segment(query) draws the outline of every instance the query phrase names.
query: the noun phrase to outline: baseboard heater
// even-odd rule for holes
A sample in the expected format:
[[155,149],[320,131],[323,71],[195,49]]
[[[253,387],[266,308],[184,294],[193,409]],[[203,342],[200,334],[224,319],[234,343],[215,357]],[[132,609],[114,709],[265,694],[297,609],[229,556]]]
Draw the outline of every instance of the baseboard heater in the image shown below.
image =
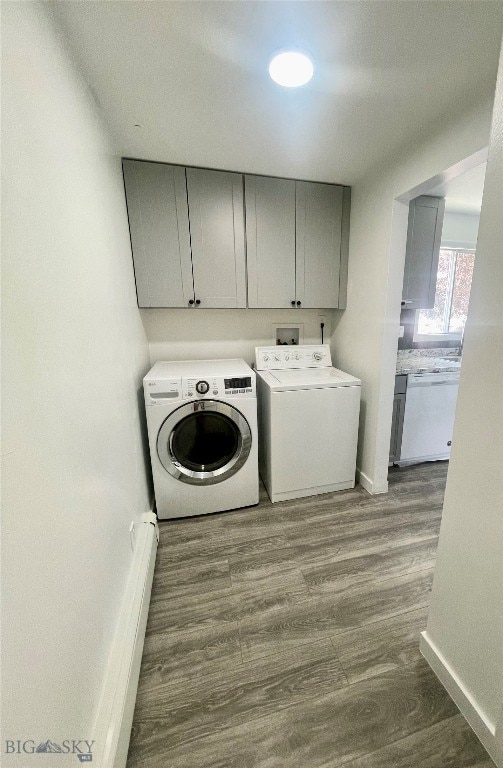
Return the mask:
[[95,723],[95,762],[102,768],[125,768],[126,764],[147,621],[158,540],[158,531],[156,515],[152,513],[146,513],[136,528],[136,542],[133,560],[125,591],[117,629]]

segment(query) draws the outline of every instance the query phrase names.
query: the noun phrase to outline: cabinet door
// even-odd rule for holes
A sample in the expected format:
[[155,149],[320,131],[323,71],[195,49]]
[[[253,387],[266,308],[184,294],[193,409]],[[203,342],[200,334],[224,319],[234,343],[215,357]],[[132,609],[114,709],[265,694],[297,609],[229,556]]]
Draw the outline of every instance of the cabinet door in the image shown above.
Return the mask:
[[244,227],[243,183],[241,174],[191,168],[186,168],[195,298],[201,307],[214,308],[225,308],[246,307],[246,273]]
[[405,308],[413,309],[430,308],[434,307],[438,263],[445,203],[443,199],[427,196],[420,196],[410,202],[402,303]]
[[291,307],[296,298],[295,283],[295,181],[289,180],[256,176],[245,176],[245,193],[248,279],[248,307],[259,308],[272,308]]
[[400,457],[405,403],[405,393],[395,393],[393,404],[392,422],[390,443],[389,462],[397,461]]
[[139,307],[185,307],[193,297],[193,286],[187,200],[184,168],[157,163],[129,160],[122,160],[138,301]]
[[296,297],[303,307],[314,308],[337,308],[339,304],[339,296],[341,269],[342,222],[343,204],[343,188],[335,185],[297,181],[296,186]]

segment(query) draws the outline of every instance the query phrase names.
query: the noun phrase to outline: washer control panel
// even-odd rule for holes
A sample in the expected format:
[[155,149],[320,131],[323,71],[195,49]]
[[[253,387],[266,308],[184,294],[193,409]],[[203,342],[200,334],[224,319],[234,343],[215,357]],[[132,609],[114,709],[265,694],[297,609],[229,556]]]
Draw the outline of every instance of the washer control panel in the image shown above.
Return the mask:
[[255,347],[256,370],[278,370],[328,367],[332,366],[331,354],[329,345],[325,344],[321,345],[280,345],[268,347]]

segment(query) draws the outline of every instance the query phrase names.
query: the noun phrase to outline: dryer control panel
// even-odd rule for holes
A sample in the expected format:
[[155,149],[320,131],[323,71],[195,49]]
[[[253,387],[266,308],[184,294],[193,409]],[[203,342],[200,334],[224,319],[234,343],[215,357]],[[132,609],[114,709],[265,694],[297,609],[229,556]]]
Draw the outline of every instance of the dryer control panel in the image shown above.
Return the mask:
[[254,395],[255,391],[255,375],[236,377],[230,378],[224,377],[188,378],[182,380],[182,385],[183,399],[218,399],[223,397],[236,396],[240,396],[249,397]]
[[330,348],[328,344],[321,345],[280,345],[268,347],[255,347],[256,370],[279,370],[328,367],[332,366]]

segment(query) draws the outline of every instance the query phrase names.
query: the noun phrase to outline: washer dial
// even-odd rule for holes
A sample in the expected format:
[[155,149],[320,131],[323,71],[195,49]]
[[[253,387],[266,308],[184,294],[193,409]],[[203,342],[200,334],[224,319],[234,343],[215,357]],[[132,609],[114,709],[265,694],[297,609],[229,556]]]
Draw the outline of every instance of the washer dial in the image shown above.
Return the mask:
[[196,383],[196,390],[199,394],[203,395],[207,393],[209,390],[209,384],[207,381],[201,380]]

